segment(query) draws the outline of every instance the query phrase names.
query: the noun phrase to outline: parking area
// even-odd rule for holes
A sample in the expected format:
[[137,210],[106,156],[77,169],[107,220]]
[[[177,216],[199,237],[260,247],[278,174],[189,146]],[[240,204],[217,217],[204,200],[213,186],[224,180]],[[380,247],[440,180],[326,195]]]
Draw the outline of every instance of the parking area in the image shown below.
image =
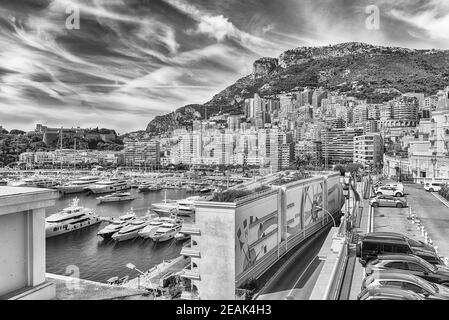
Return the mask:
[[[411,218],[413,215],[420,220],[428,234],[429,238],[433,240],[433,245],[438,246],[439,255],[445,257],[449,257],[449,202],[444,203],[437,198],[436,193],[429,192],[424,189],[423,185],[413,184],[404,184],[404,191],[405,197],[400,197],[407,202],[408,206],[403,208],[393,207],[377,207],[373,208],[373,221],[372,230],[375,232],[390,232],[399,233],[416,240],[421,241],[426,241],[418,225]],[[348,298],[351,300],[355,299],[360,292],[360,285],[364,278],[364,269],[357,260],[353,273],[351,291]],[[369,211],[369,199],[363,200],[363,206]],[[361,227],[367,232],[369,227],[365,228]],[[388,183],[388,180],[383,183]]]

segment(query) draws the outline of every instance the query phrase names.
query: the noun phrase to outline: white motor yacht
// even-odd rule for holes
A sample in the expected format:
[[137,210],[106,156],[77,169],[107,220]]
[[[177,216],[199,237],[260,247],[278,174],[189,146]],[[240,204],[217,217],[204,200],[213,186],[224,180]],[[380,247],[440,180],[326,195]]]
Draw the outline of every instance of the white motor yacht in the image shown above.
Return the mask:
[[151,239],[156,242],[164,242],[173,239],[177,233],[181,230],[181,224],[169,223],[165,223],[159,227],[154,234],[150,236]]
[[72,203],[68,208],[64,209],[60,212],[51,215],[45,219],[46,231],[46,238],[51,237],[67,233],[72,231],[77,230],[91,226],[102,222],[99,216],[95,214],[94,209],[85,208],[79,205],[79,198],[75,198]]
[[165,223],[182,223],[183,220],[176,217],[178,216],[174,215],[173,215],[169,217],[158,217],[150,220],[149,224],[144,228],[140,230],[138,234],[145,239],[151,238],[157,230],[160,227]]
[[95,176],[88,176],[84,177],[80,177],[80,178],[65,185],[58,187],[58,189],[61,193],[66,194],[70,194],[83,192],[85,191],[100,180],[100,178]]
[[108,180],[99,181],[89,188],[94,194],[112,193],[114,192],[126,190],[131,188],[130,184],[125,180],[123,179],[116,178],[112,178]]
[[159,213],[163,213],[170,212],[170,210],[176,210],[178,215],[189,215],[195,212],[195,202],[204,198],[197,196],[192,196],[194,197],[189,197],[185,199],[177,200],[169,200],[165,199],[164,202],[157,203],[153,203],[154,211]]
[[51,188],[55,187],[59,183],[57,180],[45,177],[34,176],[32,177],[26,178],[20,181],[11,184],[12,186],[21,187],[47,188]]
[[112,235],[112,239],[119,242],[129,240],[138,237],[138,232],[143,229],[143,228],[149,224],[149,220],[145,219],[136,219],[138,220],[131,221],[130,224],[124,227],[119,231]]
[[111,220],[111,223],[97,233],[98,236],[100,236],[105,239],[109,239],[113,236],[112,235],[116,233],[126,226],[133,220],[137,218],[135,213],[134,213],[132,209],[129,212],[124,215],[121,216],[117,219]]
[[131,201],[137,198],[136,196],[131,194],[132,193],[117,193],[119,192],[101,197],[96,198],[100,204],[101,203],[116,202]]

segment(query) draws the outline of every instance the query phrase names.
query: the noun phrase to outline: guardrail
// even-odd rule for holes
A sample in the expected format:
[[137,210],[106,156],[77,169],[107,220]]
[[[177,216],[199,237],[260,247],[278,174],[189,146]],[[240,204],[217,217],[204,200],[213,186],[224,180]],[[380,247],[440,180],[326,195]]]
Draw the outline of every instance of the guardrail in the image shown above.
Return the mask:
[[355,220],[359,212],[360,207],[361,197],[352,183],[350,187],[354,196],[351,214],[345,216],[342,220],[338,234],[345,237],[336,262],[330,276],[329,283],[324,296],[324,300],[337,300],[340,295],[341,290],[346,269],[349,256],[349,244],[351,243],[353,234],[353,227],[355,224]]

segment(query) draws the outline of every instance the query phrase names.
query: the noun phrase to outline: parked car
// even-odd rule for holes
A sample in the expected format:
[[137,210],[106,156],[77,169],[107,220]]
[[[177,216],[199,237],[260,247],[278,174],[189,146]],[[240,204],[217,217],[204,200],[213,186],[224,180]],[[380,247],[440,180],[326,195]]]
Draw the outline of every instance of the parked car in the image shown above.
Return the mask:
[[407,207],[407,201],[404,199],[402,199],[395,197],[387,195],[380,195],[376,197],[375,197],[370,200],[370,205],[374,207],[395,207],[400,208]]
[[364,290],[357,296],[357,300],[425,300],[422,296],[412,291],[403,289],[395,286],[380,286],[376,287],[369,287]]
[[388,195],[398,197],[403,197],[404,195],[403,191],[400,190],[400,189],[390,186],[381,186],[375,189],[375,194],[379,196],[382,195]]
[[435,183],[433,182],[431,183],[426,183],[424,184],[424,188],[426,191],[433,192],[437,192],[441,190],[443,184],[439,183]]
[[420,295],[427,300],[449,300],[449,288],[435,283],[432,283],[412,274],[398,272],[395,270],[383,271],[375,272],[364,279],[362,283],[362,291],[368,288],[383,286],[394,286],[404,290],[409,290]]
[[428,281],[449,287],[449,268],[441,265],[433,265],[419,257],[414,255],[404,254],[397,254],[393,255],[380,255],[375,259],[369,262],[366,267],[365,273],[369,275],[376,271],[397,269],[420,277]]
[[386,254],[414,254],[433,264],[443,265],[444,264],[436,253],[434,248],[426,244],[409,238],[403,235],[395,233],[380,232],[378,233],[370,233],[361,237],[356,247],[356,255],[359,259],[359,262],[364,266],[373,259],[376,259],[379,255]]

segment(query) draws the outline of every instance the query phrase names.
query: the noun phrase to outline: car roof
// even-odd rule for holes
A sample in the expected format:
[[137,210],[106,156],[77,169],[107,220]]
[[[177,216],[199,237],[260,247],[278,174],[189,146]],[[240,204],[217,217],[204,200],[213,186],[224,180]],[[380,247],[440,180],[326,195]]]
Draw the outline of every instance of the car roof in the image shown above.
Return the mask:
[[364,235],[362,239],[364,241],[376,241],[380,242],[385,241],[393,242],[395,241],[403,243],[405,242],[408,243],[407,241],[407,237],[401,234],[396,233],[382,232],[377,232],[373,233],[369,233]]
[[417,279],[422,279],[412,274],[411,274],[406,270],[397,270],[394,269],[390,270],[385,270],[377,271],[369,276],[378,279],[403,280],[408,281],[414,281]]
[[416,293],[412,291],[406,290],[393,286],[377,286],[373,287],[369,287],[361,294],[364,295],[369,292],[370,296],[382,295],[386,295],[397,296],[407,298],[412,298],[421,299],[421,297]]
[[406,261],[421,262],[422,260],[422,258],[420,258],[414,255],[408,254],[381,254],[383,255],[378,255],[377,258],[379,260],[399,260]]
[[399,233],[391,232],[373,232],[365,234],[366,237],[381,238],[396,238],[404,239],[408,238],[404,235]]

